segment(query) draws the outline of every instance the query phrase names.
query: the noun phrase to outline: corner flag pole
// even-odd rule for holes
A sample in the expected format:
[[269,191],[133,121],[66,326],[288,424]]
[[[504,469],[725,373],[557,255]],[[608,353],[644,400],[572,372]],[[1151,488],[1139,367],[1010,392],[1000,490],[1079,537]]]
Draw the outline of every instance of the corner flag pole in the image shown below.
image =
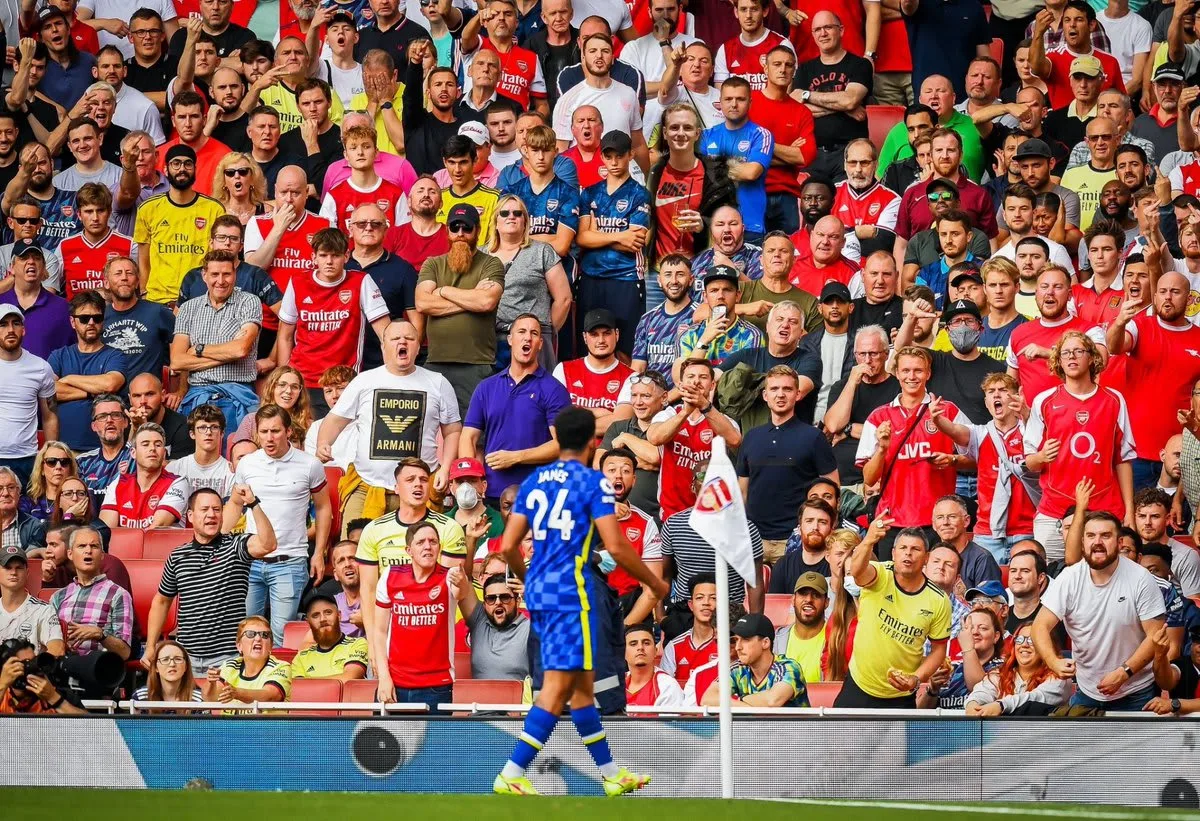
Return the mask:
[[729,570],[731,565],[738,574],[738,583],[747,579],[751,585],[755,584],[756,574],[750,534],[744,504],[737,477],[722,437],[713,438],[710,462],[695,504],[689,518],[689,524],[714,550],[717,604],[718,676],[720,698],[719,735],[722,798],[734,798],[731,674],[730,663],[730,585]]

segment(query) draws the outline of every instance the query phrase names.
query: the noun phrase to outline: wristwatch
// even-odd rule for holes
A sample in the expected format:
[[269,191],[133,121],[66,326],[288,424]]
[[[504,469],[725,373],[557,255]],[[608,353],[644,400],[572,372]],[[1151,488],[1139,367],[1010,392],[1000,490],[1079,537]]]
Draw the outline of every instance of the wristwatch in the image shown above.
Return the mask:
[[801,97],[801,102],[808,102],[811,96],[811,90],[803,90]]
[[393,105],[392,101],[386,101],[380,105],[380,110],[393,110]]
[[664,48],[673,49],[673,45],[670,40],[658,41],[659,46]]
[[1129,665],[1123,663],[1122,669],[1130,680],[1134,677],[1134,672]]
[[204,351],[206,347],[205,343],[199,343],[194,346],[198,357],[202,357],[204,355]]
[[252,510],[260,504],[261,500],[257,496],[250,502],[245,504],[244,508],[248,510]]
[[1170,701],[1170,705],[1172,713],[1176,715],[1179,715],[1181,711],[1181,703],[1180,699],[1176,698],[1172,698]]
[[872,51],[866,51],[863,56],[870,61],[873,61],[876,56],[876,52]]

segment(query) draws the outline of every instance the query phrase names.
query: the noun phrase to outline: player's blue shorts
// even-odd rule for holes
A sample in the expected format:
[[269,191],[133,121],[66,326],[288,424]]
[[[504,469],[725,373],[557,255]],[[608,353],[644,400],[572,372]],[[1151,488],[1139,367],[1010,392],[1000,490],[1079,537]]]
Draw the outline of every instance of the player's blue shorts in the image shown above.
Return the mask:
[[591,627],[590,612],[581,610],[569,611],[535,610],[530,613],[532,628],[539,639],[542,666],[545,671],[590,671],[594,669],[594,634]]

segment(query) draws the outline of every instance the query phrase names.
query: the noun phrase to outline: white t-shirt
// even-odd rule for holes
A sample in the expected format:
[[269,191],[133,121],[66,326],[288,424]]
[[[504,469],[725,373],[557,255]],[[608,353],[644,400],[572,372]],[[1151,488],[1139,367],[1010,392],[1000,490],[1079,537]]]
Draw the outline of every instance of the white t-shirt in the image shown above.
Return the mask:
[[1150,686],[1154,680],[1151,665],[1144,666],[1111,697],[1099,693],[1098,684],[1105,675],[1121,667],[1136,650],[1145,637],[1141,621],[1165,617],[1165,606],[1161,592],[1150,573],[1133,561],[1119,556],[1117,569],[1105,585],[1097,586],[1092,580],[1090,567],[1084,560],[1069,566],[1057,578],[1057,583],[1042,597],[1042,604],[1060,618],[1071,641],[1078,687],[1087,697],[1100,701],[1116,700]]
[[[77,8],[92,10],[94,18],[110,18],[122,21],[130,21],[133,15],[138,9],[145,8],[151,9],[159,14],[164,23],[177,18],[177,13],[172,0],[80,0]],[[119,37],[106,31],[97,31],[100,48],[109,45],[116,45],[126,60],[133,56],[133,47],[129,37]],[[9,43],[14,42],[13,36],[9,34]]]
[[[271,522],[278,541],[278,549],[273,555],[291,557],[306,557],[308,548],[307,529],[309,505],[312,493],[325,485],[326,478],[323,466],[316,458],[294,447],[290,447],[281,459],[273,459],[263,450],[253,452],[242,458],[234,477],[234,483],[249,485],[261,502],[262,509]],[[257,533],[253,515],[247,515],[246,520],[247,533]]]
[[[646,82],[660,82],[667,68],[662,55],[662,48],[652,32],[625,45],[621,53],[621,60],[637,68],[642,74]],[[684,33],[676,33],[671,40],[673,48],[685,47],[697,41],[697,38]]]
[[630,87],[612,80],[607,88],[594,88],[585,81],[574,86],[560,97],[555,109],[554,128],[557,138],[573,144],[574,140],[571,133],[571,122],[573,114],[579,107],[590,104],[600,111],[605,133],[615,130],[631,134],[635,131],[641,131],[643,122],[637,93]]
[[[1049,251],[1049,262],[1063,267],[1068,271],[1074,272],[1075,268],[1067,249],[1061,244],[1046,237],[1037,237],[1047,244]],[[1010,241],[1003,246],[996,250],[993,256],[999,256],[1015,262],[1015,254],[1016,246],[1015,241]]]
[[[358,436],[356,422],[350,422],[339,435],[332,446],[332,461],[328,464],[345,470],[353,460],[357,443]],[[307,453],[316,457],[320,431],[324,418],[312,422],[306,433],[304,448]]]
[[523,159],[520,150],[516,148],[514,142],[514,148],[507,152],[499,152],[493,148],[489,161],[498,171],[502,171],[509,166],[518,163]]
[[621,0],[575,0],[572,4],[573,14],[571,25],[576,28],[580,27],[585,19],[591,16],[597,16],[602,17],[608,22],[612,36],[616,37],[619,32],[633,27],[631,15],[628,6]]
[[[0,604],[0,641],[11,639],[22,639],[34,643],[36,653],[44,652],[49,641],[62,641],[63,637],[60,620],[52,605],[28,594],[26,600],[11,614]],[[28,572],[41,572],[37,563]]]
[[1200,554],[1193,548],[1174,539],[1169,539],[1168,543],[1172,552],[1171,571],[1182,590],[1184,596],[1192,598],[1200,595]]
[[357,421],[358,441],[352,461],[358,473],[368,485],[391,489],[395,484],[394,470],[400,458],[417,456],[433,469],[438,468],[437,437],[441,426],[462,421],[453,389],[445,376],[418,366],[408,375],[395,375],[382,366],[361,373],[349,383],[331,412],[341,417]]
[[350,103],[354,95],[364,92],[364,83],[361,64],[357,63],[350,69],[340,69],[331,63],[328,63],[331,84],[341,101],[345,110],[350,110]]
[[166,141],[158,108],[154,104],[144,93],[124,83],[115,98],[115,105],[111,122],[128,130],[146,130],[157,146]]
[[56,394],[56,378],[47,362],[30,352],[22,350],[21,355],[14,361],[0,360],[0,383],[4,388],[0,404],[0,459],[15,459],[34,455],[38,451],[37,439],[39,399],[53,399]]
[[1153,40],[1153,26],[1139,14],[1131,11],[1119,18],[1109,18],[1104,11],[1098,11],[1096,15],[1098,22],[1108,36],[1111,44],[1110,52],[1119,63],[1123,79],[1126,84],[1130,83],[1135,57],[1140,54],[1149,54]]
[[232,465],[222,456],[208,466],[199,466],[194,454],[170,461],[167,470],[185,480],[189,487],[189,495],[201,489],[211,489],[220,494],[223,500],[228,500],[233,484],[233,475]]

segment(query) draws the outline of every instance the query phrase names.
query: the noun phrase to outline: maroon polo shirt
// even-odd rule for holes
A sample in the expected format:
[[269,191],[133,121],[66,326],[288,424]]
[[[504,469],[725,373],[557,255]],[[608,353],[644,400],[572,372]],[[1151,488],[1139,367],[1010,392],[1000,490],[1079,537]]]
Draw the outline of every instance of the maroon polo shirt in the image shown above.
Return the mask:
[[[960,209],[970,216],[974,227],[979,228],[990,238],[996,238],[998,231],[993,202],[986,189],[970,180],[960,171],[956,184],[959,190]],[[907,239],[932,226],[933,220],[926,197],[928,181],[914,184],[907,189],[902,196],[896,228],[897,234]]]

